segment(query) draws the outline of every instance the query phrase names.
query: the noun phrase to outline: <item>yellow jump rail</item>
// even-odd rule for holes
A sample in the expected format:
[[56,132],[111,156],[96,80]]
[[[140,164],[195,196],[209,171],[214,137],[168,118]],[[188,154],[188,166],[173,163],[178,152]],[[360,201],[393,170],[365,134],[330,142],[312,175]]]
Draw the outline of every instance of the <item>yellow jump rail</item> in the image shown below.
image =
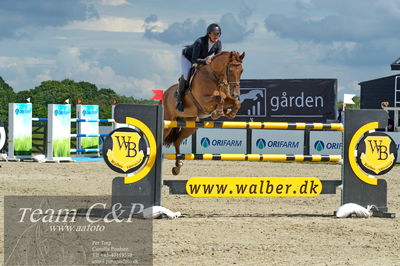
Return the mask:
[[285,129],[302,130],[306,129],[315,130],[325,130],[340,131],[344,131],[344,127],[342,123],[311,123],[295,122],[291,123],[287,122],[251,122],[229,121],[203,121],[199,122],[193,121],[172,121],[164,120],[164,128],[214,128],[237,129]]

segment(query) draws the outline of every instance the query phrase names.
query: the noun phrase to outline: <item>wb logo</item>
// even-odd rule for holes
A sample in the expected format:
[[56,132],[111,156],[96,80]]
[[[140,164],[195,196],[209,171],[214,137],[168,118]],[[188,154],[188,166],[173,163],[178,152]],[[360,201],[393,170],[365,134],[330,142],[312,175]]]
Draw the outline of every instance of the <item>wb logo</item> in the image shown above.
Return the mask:
[[125,150],[126,152],[126,157],[135,157],[137,154],[137,143],[132,140],[131,142],[132,137],[130,136],[115,136],[115,140],[116,139],[120,150]]
[[396,161],[397,155],[397,149],[396,145],[392,139],[388,135],[378,132],[376,132],[365,136],[359,143],[357,149],[357,160],[360,167],[367,173],[374,175],[381,175],[389,171],[394,165]]
[[108,149],[106,155],[107,159],[109,163],[125,172],[140,165],[143,161],[145,156],[143,151],[139,149],[139,143],[141,139],[141,135],[139,133],[131,131],[115,131],[110,134],[112,142],[112,149]]
[[388,146],[385,145],[387,144],[383,144],[383,140],[382,139],[376,140],[377,139],[373,140],[369,139],[368,142],[369,146],[368,144],[369,149],[373,154],[376,153],[377,155],[377,160],[385,160],[389,157],[388,150]]

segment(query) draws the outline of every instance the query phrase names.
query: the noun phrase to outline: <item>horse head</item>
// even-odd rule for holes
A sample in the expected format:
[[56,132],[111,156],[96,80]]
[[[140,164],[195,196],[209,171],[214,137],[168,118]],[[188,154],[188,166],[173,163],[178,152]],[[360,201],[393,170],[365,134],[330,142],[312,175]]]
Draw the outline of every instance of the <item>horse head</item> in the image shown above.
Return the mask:
[[227,68],[227,80],[229,87],[231,97],[235,99],[238,99],[240,95],[240,79],[243,71],[242,62],[245,55],[244,51],[241,55],[237,52],[231,52],[231,61],[228,63]]
[[214,57],[211,63],[211,67],[216,74],[219,78],[219,82],[223,84],[222,89],[225,95],[236,100],[240,97],[240,78],[243,71],[242,62],[245,55],[244,51],[242,54],[233,51],[231,52],[222,52]]

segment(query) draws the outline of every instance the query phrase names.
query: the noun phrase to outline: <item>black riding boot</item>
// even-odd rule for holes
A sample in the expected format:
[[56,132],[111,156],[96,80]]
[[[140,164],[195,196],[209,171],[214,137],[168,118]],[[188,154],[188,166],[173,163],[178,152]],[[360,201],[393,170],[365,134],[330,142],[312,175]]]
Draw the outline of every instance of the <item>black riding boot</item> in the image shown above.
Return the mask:
[[186,89],[186,81],[182,75],[179,79],[179,82],[177,91],[176,95],[177,101],[177,105],[176,107],[179,112],[183,112],[184,111],[183,104],[183,96]]

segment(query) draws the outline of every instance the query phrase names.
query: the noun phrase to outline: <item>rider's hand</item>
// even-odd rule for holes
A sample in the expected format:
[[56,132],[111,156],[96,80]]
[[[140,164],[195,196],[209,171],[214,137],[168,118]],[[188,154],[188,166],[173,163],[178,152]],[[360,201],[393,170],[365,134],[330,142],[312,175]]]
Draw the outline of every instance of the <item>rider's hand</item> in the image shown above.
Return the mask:
[[209,56],[206,60],[206,64],[210,64],[212,60],[211,59]]

